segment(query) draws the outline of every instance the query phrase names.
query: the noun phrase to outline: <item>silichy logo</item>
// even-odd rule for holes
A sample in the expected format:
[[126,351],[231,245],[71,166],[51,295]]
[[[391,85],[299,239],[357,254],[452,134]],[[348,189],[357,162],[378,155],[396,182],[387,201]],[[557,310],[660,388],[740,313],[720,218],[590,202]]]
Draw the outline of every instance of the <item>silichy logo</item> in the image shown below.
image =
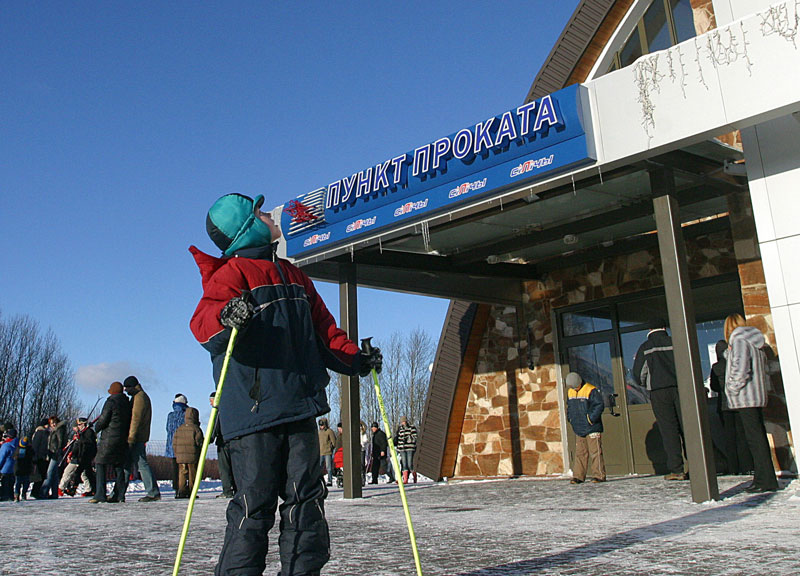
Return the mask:
[[314,245],[320,242],[326,241],[330,239],[331,232],[327,232],[325,233],[321,233],[315,234],[310,237],[305,239],[302,246],[306,247]]
[[457,187],[451,190],[447,197],[451,199],[467,193],[471,191],[477,190],[485,187],[487,182],[487,178],[483,178],[485,179],[469,183],[464,183]]
[[552,164],[554,159],[554,154],[549,155],[551,156],[541,158],[536,160],[529,160],[512,169],[510,173],[510,177],[515,177],[529,172],[535,169],[538,169]]
[[427,207],[429,199],[427,198],[420,201],[407,203],[397,208],[394,212],[394,216],[398,217]]
[[346,228],[346,233],[350,233],[359,230],[359,229],[371,226],[375,224],[378,216],[374,216],[370,218],[359,219],[349,224]]

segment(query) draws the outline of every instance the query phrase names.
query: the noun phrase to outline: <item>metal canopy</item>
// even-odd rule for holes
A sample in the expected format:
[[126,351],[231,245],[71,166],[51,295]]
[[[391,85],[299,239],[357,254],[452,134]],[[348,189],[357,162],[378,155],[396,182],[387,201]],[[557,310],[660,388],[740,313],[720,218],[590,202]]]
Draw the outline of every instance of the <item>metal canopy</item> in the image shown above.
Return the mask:
[[549,270],[656,245],[652,198],[660,193],[651,187],[650,172],[667,166],[675,174],[675,196],[681,207],[681,220],[684,225],[712,218],[719,218],[684,230],[689,236],[728,227],[726,193],[745,187],[744,181],[724,173],[724,161],[741,161],[742,153],[716,141],[709,141],[617,169],[546,189],[521,188],[510,202],[487,202],[444,219],[421,222],[384,235],[377,240],[297,263],[313,278],[338,282],[340,263],[357,263],[357,285],[388,290],[498,304],[518,304],[522,282],[539,278]]

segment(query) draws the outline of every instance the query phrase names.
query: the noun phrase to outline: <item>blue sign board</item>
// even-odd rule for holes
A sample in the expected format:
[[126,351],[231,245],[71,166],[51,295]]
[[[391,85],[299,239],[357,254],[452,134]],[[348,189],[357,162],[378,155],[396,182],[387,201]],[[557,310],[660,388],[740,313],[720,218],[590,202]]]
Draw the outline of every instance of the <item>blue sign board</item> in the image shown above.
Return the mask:
[[468,202],[595,160],[584,126],[582,98],[587,97],[580,85],[574,85],[483,121],[445,137],[330,183],[326,186],[300,196],[284,205],[281,221],[288,257],[306,256],[375,232],[429,217]]

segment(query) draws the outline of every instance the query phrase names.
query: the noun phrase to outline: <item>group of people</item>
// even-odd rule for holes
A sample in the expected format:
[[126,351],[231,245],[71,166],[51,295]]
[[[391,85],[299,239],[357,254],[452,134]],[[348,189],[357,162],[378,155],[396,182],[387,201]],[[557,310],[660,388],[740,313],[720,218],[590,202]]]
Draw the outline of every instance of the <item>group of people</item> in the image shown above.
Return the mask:
[[[389,451],[387,434],[379,426],[377,422],[373,422],[369,429],[362,420],[360,426],[361,467],[362,479],[366,482],[366,473],[370,472],[370,484],[377,484],[381,473],[387,474],[388,483],[397,482]],[[320,449],[320,466],[328,475],[327,486],[332,486],[335,474],[342,467],[343,433],[342,423],[337,423],[337,433],[330,429],[327,418],[321,418],[318,422],[318,433]],[[406,417],[402,417],[393,438],[401,469],[402,481],[406,485],[411,477],[417,483],[417,474],[414,463],[417,440],[417,429]]]
[[[91,497],[91,503],[125,501],[128,479],[134,470],[138,469],[148,493],[138,501],[147,502],[159,500],[161,496],[153,473],[146,460],[145,445],[149,440],[152,411],[149,398],[135,376],[129,376],[124,381],[111,383],[108,397],[99,416],[93,422],[85,417],[77,417],[68,433],[68,422],[54,415],[40,422],[30,437],[17,438],[17,431],[9,424],[4,425],[3,444],[0,448],[0,472],[2,476],[2,499],[19,501],[27,499],[29,486],[33,498],[53,499],[63,495]],[[112,494],[106,495],[106,477],[112,471],[115,482]]]
[[[771,492],[778,489],[763,417],[763,408],[767,405],[768,378],[764,336],[757,327],[749,326],[740,314],[731,314],[724,322],[724,339],[716,344],[717,362],[711,367],[710,387],[719,394],[718,409],[722,418],[726,437],[726,459],[729,473],[744,474],[753,471],[753,481],[745,490],[752,493]],[[666,455],[667,480],[686,480],[688,476],[684,462],[685,442],[683,433],[672,340],[667,331],[666,321],[659,319],[652,323],[646,340],[638,349],[633,365],[632,376],[636,384],[647,389]],[[606,478],[602,447],[604,399],[599,389],[587,382],[576,372],[570,372],[565,380],[568,391],[567,417],[576,436],[572,484],[584,483],[591,456],[593,482],[603,482]]]

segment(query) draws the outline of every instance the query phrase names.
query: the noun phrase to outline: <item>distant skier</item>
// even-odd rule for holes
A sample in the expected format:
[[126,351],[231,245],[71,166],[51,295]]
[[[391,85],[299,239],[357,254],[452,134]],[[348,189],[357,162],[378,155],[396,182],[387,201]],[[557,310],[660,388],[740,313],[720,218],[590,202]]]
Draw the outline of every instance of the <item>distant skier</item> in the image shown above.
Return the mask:
[[267,535],[273,524],[279,496],[282,499],[279,545],[283,576],[317,575],[329,558],[329,535],[324,513],[325,487],[321,477],[316,417],[330,411],[325,390],[329,380],[326,368],[345,374],[367,374],[373,368],[380,368],[380,351],[367,356],[339,329],[307,275],[287,261],[276,259],[272,245],[282,233],[269,214],[261,211],[263,195],[255,199],[232,193],[217,200],[209,211],[206,223],[208,234],[224,255],[218,259],[191,247],[202,276],[204,294],[191,320],[192,333],[212,355],[214,379],[218,381],[232,327],[239,329],[218,409],[225,440],[229,442],[237,493],[227,507],[228,526],[215,575],[262,574],[266,567]]

